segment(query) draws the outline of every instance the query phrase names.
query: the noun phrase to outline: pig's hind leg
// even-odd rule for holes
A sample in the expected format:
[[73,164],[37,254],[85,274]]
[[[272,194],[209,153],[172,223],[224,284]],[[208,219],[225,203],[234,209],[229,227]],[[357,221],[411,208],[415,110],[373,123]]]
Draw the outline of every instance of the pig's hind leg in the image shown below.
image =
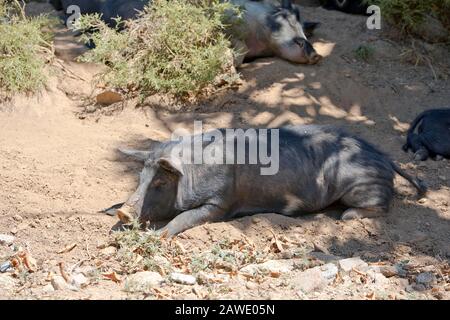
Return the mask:
[[348,220],[360,218],[372,218],[381,216],[387,213],[389,208],[389,205],[393,195],[393,189],[392,185],[382,184],[363,184],[353,188],[341,198],[341,202],[345,205],[349,207],[341,216],[341,220]]

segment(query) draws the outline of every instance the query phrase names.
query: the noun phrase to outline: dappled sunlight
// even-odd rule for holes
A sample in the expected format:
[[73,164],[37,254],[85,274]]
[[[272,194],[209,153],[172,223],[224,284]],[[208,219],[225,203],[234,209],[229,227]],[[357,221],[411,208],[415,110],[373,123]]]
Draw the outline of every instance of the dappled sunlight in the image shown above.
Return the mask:
[[313,46],[314,48],[317,52],[319,54],[325,58],[331,55],[336,45],[335,43],[325,42],[319,41],[321,42],[317,41],[313,43]]
[[409,128],[409,123],[407,123],[399,121],[397,117],[392,115],[389,115],[390,120],[393,122],[393,128],[398,131],[402,133],[405,133]]

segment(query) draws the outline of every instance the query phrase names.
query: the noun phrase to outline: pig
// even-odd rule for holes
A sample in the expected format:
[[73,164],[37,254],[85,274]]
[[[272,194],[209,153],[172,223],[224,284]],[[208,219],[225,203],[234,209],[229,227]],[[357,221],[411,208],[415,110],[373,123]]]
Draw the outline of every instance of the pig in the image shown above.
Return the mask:
[[76,0],[52,0],[51,2],[57,10],[63,10],[65,14],[72,14],[73,12],[67,9],[72,5],[78,6],[80,9],[80,14],[91,14],[98,13],[107,24],[111,26],[115,26],[116,22],[114,18],[120,17],[123,20],[134,19],[139,11],[142,11],[147,4],[152,2],[148,0]]
[[89,14],[100,13],[102,5],[107,1],[105,0],[51,0],[50,3],[58,10],[63,10],[65,14],[72,14],[71,10],[68,13],[68,8],[73,5],[80,7],[80,14]]
[[102,18],[105,22],[111,26],[114,26],[116,22],[115,18],[119,17],[124,20],[134,19],[137,15],[139,11],[143,11],[144,7],[152,2],[148,0],[106,0],[106,1],[101,8]]
[[[407,141],[403,148],[406,153],[411,149],[414,154],[414,159],[420,161],[425,161],[430,157],[436,160],[440,160],[444,158],[450,158],[450,109],[444,109],[436,109],[428,110],[419,114],[411,124],[407,134]],[[417,127],[417,133],[415,132]]]
[[[419,195],[425,195],[426,187],[422,181],[411,176],[402,170],[386,155],[367,142],[332,126],[303,125],[284,127],[277,129],[267,129],[268,135],[279,137],[277,151],[270,142],[266,146],[270,153],[278,152],[278,171],[271,175],[261,174],[261,164],[219,164],[197,164],[185,161],[173,150],[183,142],[172,140],[160,143],[149,151],[129,150],[120,150],[125,154],[144,162],[137,189],[122,206],[116,206],[115,212],[124,224],[137,220],[141,225],[171,220],[168,224],[157,231],[170,237],[202,223],[228,220],[238,217],[260,213],[276,213],[294,217],[301,214],[316,212],[338,202],[348,207],[340,217],[344,220],[368,217],[374,217],[387,213],[394,193],[393,179],[396,172],[407,180],[418,190]],[[227,141],[238,142],[234,136],[230,138],[214,140],[222,149],[225,158],[238,151],[236,147],[231,149],[225,146]],[[211,145],[211,134],[194,135],[194,140],[199,138],[203,146]],[[261,142],[261,134],[247,137],[246,141],[246,151],[251,143]],[[225,133],[226,129],[219,129],[213,132]]]
[[290,0],[282,0],[281,4],[272,0],[257,1],[243,0],[230,0],[231,3],[240,7],[243,13],[243,20],[240,27],[234,29],[232,38],[233,46],[243,53],[234,63],[238,66],[245,61],[250,61],[258,58],[275,56],[294,63],[305,64],[317,64],[322,58],[315,50],[307,38],[320,23],[314,22],[306,22],[302,23],[300,16],[300,8]]

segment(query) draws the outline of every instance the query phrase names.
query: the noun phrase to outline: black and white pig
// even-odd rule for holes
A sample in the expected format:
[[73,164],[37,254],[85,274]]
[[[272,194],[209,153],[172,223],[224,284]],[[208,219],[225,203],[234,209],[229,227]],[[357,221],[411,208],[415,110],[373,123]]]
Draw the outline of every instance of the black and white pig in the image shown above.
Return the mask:
[[414,160],[425,161],[430,157],[437,160],[444,158],[450,158],[450,109],[432,109],[419,114],[411,124],[407,136],[407,141],[403,148],[406,153],[411,149],[414,153]]
[[294,63],[305,64],[316,64],[323,58],[315,50],[307,38],[319,24],[315,22],[302,22],[300,15],[300,7],[289,0],[282,0],[281,2],[270,0],[250,1],[252,0],[230,0],[231,3],[240,7],[243,13],[243,20],[241,28],[237,28],[237,33],[241,35],[241,41],[235,41],[234,46],[244,53],[236,63],[237,67],[244,61],[264,57],[270,57],[275,56]]
[[[420,180],[412,177],[403,171],[384,154],[362,139],[352,136],[339,129],[329,126],[303,125],[268,130],[265,136],[277,133],[279,143],[276,151],[272,146],[272,140],[266,144],[270,154],[278,152],[278,172],[272,175],[261,175],[262,164],[197,164],[187,163],[172,152],[181,142],[172,140],[160,143],[149,151],[122,150],[123,153],[143,161],[144,165],[136,192],[115,212],[124,224],[137,219],[141,223],[171,220],[160,232],[166,232],[171,236],[203,223],[230,219],[241,216],[259,213],[277,213],[289,216],[296,216],[300,214],[317,212],[338,201],[349,208],[342,215],[343,220],[366,217],[373,217],[387,212],[394,193],[393,179],[396,172],[409,181],[423,195],[427,189]],[[211,134],[195,135],[205,147],[211,144]],[[238,152],[236,147],[232,149],[225,147],[227,139],[219,140],[225,157],[230,156],[229,152]],[[246,140],[246,149],[250,144],[260,142],[262,135],[250,136]],[[226,129],[220,129],[219,133],[225,133]]]

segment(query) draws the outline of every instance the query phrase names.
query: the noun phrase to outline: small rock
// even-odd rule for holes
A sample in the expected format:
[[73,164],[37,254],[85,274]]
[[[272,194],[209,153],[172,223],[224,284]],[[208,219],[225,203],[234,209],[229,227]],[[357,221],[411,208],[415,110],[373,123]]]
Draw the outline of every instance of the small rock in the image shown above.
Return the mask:
[[3,273],[13,270],[13,269],[12,265],[10,261],[7,261],[1,264],[0,265],[0,273]]
[[260,273],[264,274],[273,273],[280,273],[280,274],[289,272],[293,270],[293,260],[269,260],[260,264],[251,264],[244,267],[239,270],[242,272],[248,274],[254,275]]
[[15,241],[15,237],[10,235],[4,234],[0,234],[0,244],[5,245],[10,245]]
[[95,267],[91,266],[82,266],[84,267],[79,267],[75,269],[76,273],[78,273],[82,274],[87,277],[92,277],[96,275],[97,274],[97,270]]
[[122,95],[116,92],[107,90],[109,91],[105,91],[97,95],[96,100],[98,104],[105,105],[110,105],[119,102],[121,102],[123,99]]
[[302,272],[297,276],[292,281],[295,288],[305,293],[322,290],[324,288],[334,280],[338,272],[338,268],[334,264],[330,263],[325,265],[316,267],[306,270]]
[[362,260],[358,257],[352,257],[354,258],[350,258],[339,260],[339,266],[342,270],[343,271],[347,273],[351,272],[354,268],[360,270],[358,271],[363,271],[368,268],[368,264],[364,261]]
[[417,275],[416,279],[416,283],[421,284],[427,287],[431,286],[431,285],[436,283],[436,278],[433,273],[429,272],[424,272]]
[[71,285],[77,288],[82,288],[86,287],[89,283],[89,279],[84,276],[83,274],[79,273],[71,277]]
[[197,282],[200,284],[220,283],[226,283],[230,280],[230,276],[226,274],[209,274],[205,272],[199,272],[197,275]]
[[139,272],[129,276],[126,280],[124,285],[125,291],[132,292],[147,291],[151,288],[159,285],[163,282],[163,278],[159,273],[155,272],[147,271]]
[[161,266],[165,266],[166,267],[171,265],[171,264],[168,259],[163,256],[157,255],[152,258],[152,259],[154,263]]
[[316,259],[321,261],[325,263],[336,262],[341,259],[343,258],[329,254],[327,254],[320,252],[318,252],[314,251],[316,252],[311,252],[307,255],[314,257]]
[[375,284],[380,285],[385,285],[389,284],[389,281],[383,274],[379,273],[375,273],[374,278],[374,280]]
[[337,266],[331,263],[329,263],[318,267],[322,272],[321,276],[328,280],[334,280],[338,272],[338,270]]
[[380,269],[381,273],[386,277],[392,277],[398,275],[398,268],[395,266],[385,265],[387,266],[381,266]]
[[15,286],[15,282],[13,278],[9,275],[5,274],[0,274],[0,292],[4,291],[8,291],[14,288]]
[[55,290],[52,284],[48,284],[46,285],[42,288],[42,291],[45,293],[50,293],[55,291]]
[[170,279],[175,282],[180,284],[189,285],[193,285],[197,283],[197,281],[195,277],[194,276],[180,273],[178,273],[175,272],[170,274]]
[[58,275],[54,275],[51,280],[51,285],[53,286],[54,290],[65,290],[69,288],[68,284],[66,282],[63,277]]
[[112,246],[109,246],[105,248],[101,250],[100,249],[100,254],[105,257],[108,258],[109,258],[115,255],[117,251],[116,247]]
[[13,219],[18,222],[22,222],[23,221],[23,217],[19,215],[15,215],[14,214]]
[[256,283],[248,281],[246,284],[246,288],[249,290],[255,290],[259,287],[258,286]]
[[413,285],[412,288],[417,291],[421,291],[419,292],[427,290],[426,286],[422,284],[417,284],[417,283]]

